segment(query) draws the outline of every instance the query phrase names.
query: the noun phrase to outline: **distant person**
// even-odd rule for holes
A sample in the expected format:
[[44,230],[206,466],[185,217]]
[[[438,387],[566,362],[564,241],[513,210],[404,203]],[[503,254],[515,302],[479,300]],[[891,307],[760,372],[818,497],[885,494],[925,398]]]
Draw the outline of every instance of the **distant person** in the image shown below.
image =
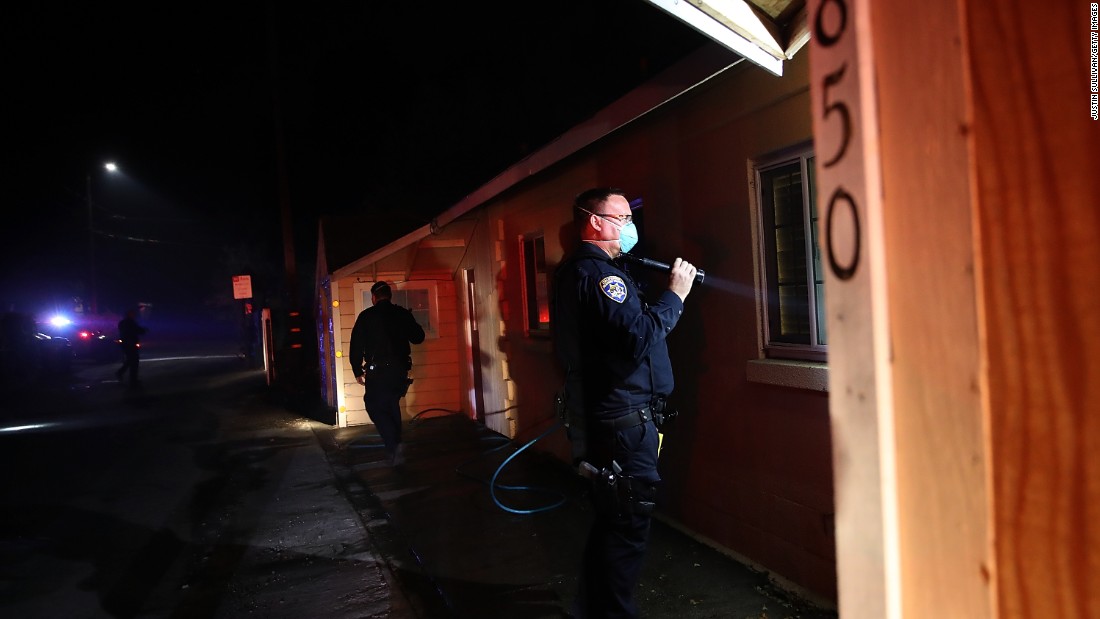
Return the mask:
[[124,357],[123,363],[116,373],[118,380],[122,383],[125,373],[129,373],[129,386],[136,386],[139,381],[139,353],[141,337],[147,333],[147,329],[139,325],[136,319],[136,314],[134,310],[129,310],[123,319],[118,323],[119,339]]
[[404,463],[404,446],[402,442],[402,421],[399,401],[405,395],[411,381],[408,376],[411,365],[411,345],[424,342],[425,332],[408,309],[392,303],[392,289],[388,283],[380,280],[371,287],[372,306],[360,312],[353,327],[350,342],[350,363],[357,382],[364,386],[364,403],[369,417],[378,429],[390,464],[396,466]]

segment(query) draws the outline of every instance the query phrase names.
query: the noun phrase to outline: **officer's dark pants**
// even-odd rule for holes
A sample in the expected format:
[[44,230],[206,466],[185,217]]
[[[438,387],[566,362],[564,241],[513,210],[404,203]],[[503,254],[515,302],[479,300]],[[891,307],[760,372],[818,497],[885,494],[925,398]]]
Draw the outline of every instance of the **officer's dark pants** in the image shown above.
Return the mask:
[[[639,615],[634,598],[634,591],[638,582],[650,531],[650,515],[631,513],[621,516],[598,508],[586,544],[578,593],[578,602],[574,610],[579,619],[602,619],[635,618]],[[654,486],[660,481],[657,469],[658,439],[657,429],[651,421],[619,432],[590,428],[588,461],[599,468],[609,467],[613,458],[623,469],[623,474]]]
[[127,346],[123,348],[124,359],[123,364],[117,371],[116,374],[120,381],[128,373],[130,385],[136,384],[139,379],[139,357],[140,349],[136,346]]
[[401,439],[402,425],[400,405],[399,401],[406,389],[405,372],[378,371],[368,373],[365,383],[364,401],[368,416],[375,425],[383,441],[387,454],[391,459]]

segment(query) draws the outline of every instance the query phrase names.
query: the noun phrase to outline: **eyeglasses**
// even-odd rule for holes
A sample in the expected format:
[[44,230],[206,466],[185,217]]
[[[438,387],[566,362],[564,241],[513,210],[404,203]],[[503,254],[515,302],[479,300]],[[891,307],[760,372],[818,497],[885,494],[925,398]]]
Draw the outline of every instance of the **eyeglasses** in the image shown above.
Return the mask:
[[603,213],[593,213],[602,218],[608,219],[613,218],[617,220],[620,225],[625,225],[633,222],[633,217],[631,214],[621,215],[609,214]]
[[633,219],[632,214],[620,215],[605,213],[595,213],[580,207],[576,207],[580,210],[591,215],[597,216],[609,220],[615,219],[621,227],[622,226],[632,223]]

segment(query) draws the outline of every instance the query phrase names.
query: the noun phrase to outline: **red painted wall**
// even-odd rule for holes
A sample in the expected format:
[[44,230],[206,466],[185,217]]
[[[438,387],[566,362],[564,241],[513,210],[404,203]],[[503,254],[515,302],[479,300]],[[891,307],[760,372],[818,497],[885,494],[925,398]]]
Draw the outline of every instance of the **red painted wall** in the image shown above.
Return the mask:
[[[805,55],[789,62],[786,76],[780,79],[744,62],[502,195],[484,208],[494,244],[500,242],[494,282],[500,313],[485,320],[499,322],[504,331],[495,343],[508,380],[520,438],[532,437],[551,420],[549,403],[560,382],[549,341],[524,334],[519,238],[540,231],[544,234],[548,261],[555,263],[562,257],[562,227],[569,221],[571,197],[591,185],[615,185],[644,200],[641,249],[665,263],[680,255],[704,268],[712,282],[725,281],[726,287],[698,286],[688,299],[684,316],[669,340],[678,385],[672,400],[682,414],[667,432],[660,465],[664,479],[661,515],[690,533],[819,597],[835,600],[836,584],[832,471],[827,392],[748,380],[748,363],[762,359],[756,268],[750,160],[811,140],[810,99]],[[566,459],[565,442],[556,436],[540,446]]]

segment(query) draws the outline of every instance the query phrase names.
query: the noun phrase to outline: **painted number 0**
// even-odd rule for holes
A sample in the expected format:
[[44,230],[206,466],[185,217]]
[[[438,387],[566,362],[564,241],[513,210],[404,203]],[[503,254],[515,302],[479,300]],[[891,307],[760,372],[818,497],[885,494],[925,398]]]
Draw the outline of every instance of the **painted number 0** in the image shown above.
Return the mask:
[[[827,251],[830,268],[840,280],[847,280],[852,278],[855,273],[860,257],[860,242],[861,234],[858,211],[852,196],[839,186],[831,196],[827,209],[826,222],[826,233]],[[852,254],[847,264],[842,265],[838,262],[834,248],[833,220],[837,205],[846,206],[850,212],[853,228],[853,243]]]
[[[853,197],[842,187],[838,186],[830,198],[826,211],[826,238],[828,259],[830,268],[836,277],[842,281],[851,279],[855,274],[860,258],[861,233],[859,219],[859,211]],[[846,154],[852,135],[851,115],[848,107],[842,100],[830,101],[830,89],[840,83],[845,74],[847,63],[842,63],[836,70],[825,75],[822,87],[823,117],[827,119],[831,115],[836,115],[841,123],[841,139],[836,152],[832,157],[823,163],[823,167],[828,168],[842,160]],[[833,47],[845,33],[847,25],[847,8],[845,0],[821,0],[814,22],[814,32],[817,42],[824,48]],[[834,248],[833,219],[838,206],[848,208],[853,224],[853,246],[850,258],[844,265],[837,260]],[[838,18],[834,30],[827,31],[823,15],[828,5],[834,5]]]

